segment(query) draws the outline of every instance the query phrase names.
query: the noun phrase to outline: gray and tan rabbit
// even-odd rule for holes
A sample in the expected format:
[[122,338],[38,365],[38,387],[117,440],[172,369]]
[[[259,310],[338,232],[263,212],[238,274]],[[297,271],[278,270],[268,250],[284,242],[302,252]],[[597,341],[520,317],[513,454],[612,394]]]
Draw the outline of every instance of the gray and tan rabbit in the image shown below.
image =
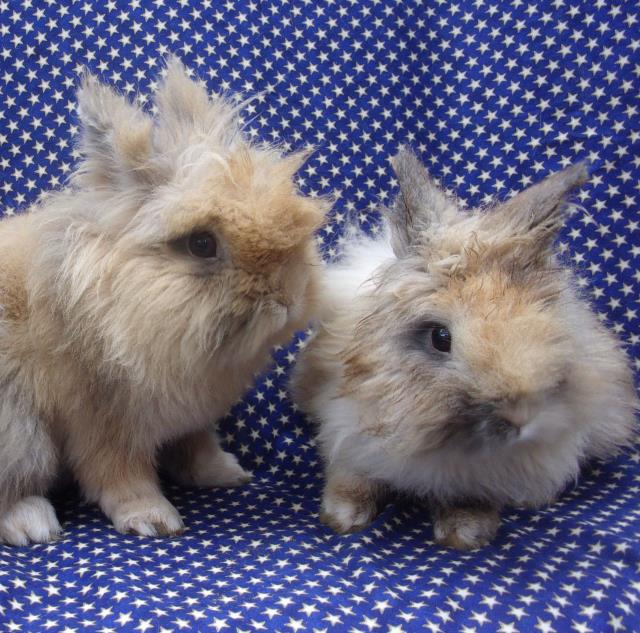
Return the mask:
[[325,293],[318,334],[302,352],[293,379],[293,392],[302,409],[319,423],[318,442],[327,473],[320,518],[341,534],[361,529],[375,519],[380,501],[391,491],[420,495],[431,503],[437,542],[468,550],[486,544],[496,534],[502,505],[538,506],[549,503],[577,474],[585,458],[609,456],[632,438],[637,401],[627,360],[616,339],[601,324],[575,291],[570,271],[559,264],[552,244],[563,222],[567,195],[587,180],[585,165],[570,166],[489,210],[464,213],[442,192],[410,150],[402,150],[393,161],[401,190],[380,237],[350,239],[343,260],[327,267]]
[[169,470],[182,482],[202,486],[235,486],[249,479],[233,456],[223,451],[210,424],[228,410],[269,357],[269,349],[305,325],[316,298],[318,261],[313,236],[326,211],[325,202],[299,195],[292,179],[304,159],[300,153],[284,157],[277,148],[252,144],[242,135],[237,108],[221,97],[210,97],[203,86],[190,79],[184,67],[174,58],[155,96],[155,118],[87,76],[79,93],[82,160],[67,189],[47,196],[27,213],[0,221],[0,541],[12,544],[51,541],[61,529],[46,493],[60,469],[70,469],[89,501],[97,502],[119,531],[144,535],[171,535],[184,529],[180,515],[162,494],[155,469],[161,450]]

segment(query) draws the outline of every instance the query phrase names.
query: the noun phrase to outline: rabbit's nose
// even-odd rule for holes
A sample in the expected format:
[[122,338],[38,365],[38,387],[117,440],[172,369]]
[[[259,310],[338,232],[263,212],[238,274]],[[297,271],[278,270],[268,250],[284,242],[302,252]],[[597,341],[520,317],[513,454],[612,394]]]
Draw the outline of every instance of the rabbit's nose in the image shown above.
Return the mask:
[[522,428],[534,417],[539,407],[539,404],[527,398],[524,398],[502,406],[499,412],[501,416],[508,420],[510,424],[517,428]]

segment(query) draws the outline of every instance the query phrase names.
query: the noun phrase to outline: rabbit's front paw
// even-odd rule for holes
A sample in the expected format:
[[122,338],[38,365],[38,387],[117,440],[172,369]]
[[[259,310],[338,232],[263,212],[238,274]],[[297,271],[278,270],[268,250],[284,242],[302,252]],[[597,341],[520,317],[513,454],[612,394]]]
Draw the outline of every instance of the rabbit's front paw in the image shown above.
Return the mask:
[[377,514],[377,505],[374,499],[366,495],[349,494],[349,495],[326,491],[323,498],[320,516],[321,522],[340,534],[348,534],[364,529],[374,520]]
[[31,496],[22,499],[13,505],[5,514],[0,517],[0,542],[17,546],[22,546],[32,543],[48,543],[58,538],[62,530],[57,518],[53,507],[49,501],[43,497],[37,496]]
[[177,440],[165,448],[162,457],[163,466],[177,482],[187,486],[193,486],[209,488],[216,487],[235,487],[249,482],[252,475],[242,468],[233,454],[223,451],[216,433],[210,429],[205,429],[190,434]]
[[199,487],[236,487],[248,483],[251,479],[251,474],[246,471],[242,468],[233,454],[218,449],[216,453],[210,456],[199,455],[197,460],[191,465],[190,480],[193,484]]
[[435,541],[441,545],[461,550],[475,550],[488,544],[496,535],[499,525],[499,512],[492,508],[462,508],[452,507],[438,509],[434,514],[433,525]]
[[178,512],[165,498],[138,498],[127,501],[117,506],[110,517],[116,529],[122,533],[154,537],[179,535],[184,531],[184,525]]

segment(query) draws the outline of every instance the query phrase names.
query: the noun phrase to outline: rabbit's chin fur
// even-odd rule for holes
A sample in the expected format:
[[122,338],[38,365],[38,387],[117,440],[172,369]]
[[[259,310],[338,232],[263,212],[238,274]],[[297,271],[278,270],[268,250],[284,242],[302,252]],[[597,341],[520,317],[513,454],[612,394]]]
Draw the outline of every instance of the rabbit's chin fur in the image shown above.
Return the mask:
[[[99,503],[119,531],[147,535],[175,534],[182,530],[181,517],[160,492],[156,471],[157,460],[180,481],[201,486],[234,486],[249,479],[234,457],[222,451],[212,425],[239,398],[268,359],[270,348],[305,326],[316,301],[318,260],[313,235],[328,208],[324,201],[301,196],[292,178],[304,160],[303,154],[283,156],[277,148],[254,145],[243,136],[237,108],[221,96],[213,97],[173,58],[155,96],[156,114],[154,118],[88,76],[79,94],[82,160],[68,189],[48,196],[29,212],[0,222],[0,541],[17,544],[49,540],[60,532],[50,505],[43,497],[61,468],[69,467],[89,500]],[[207,258],[195,256],[188,237],[205,233],[216,247]]]
[[[424,194],[428,202],[441,205],[438,223],[434,218],[408,248],[391,217],[377,238],[356,237],[348,240],[342,261],[327,266],[324,298],[318,332],[301,353],[291,384],[301,408],[319,423],[318,440],[327,478],[321,518],[340,533],[363,527],[375,517],[375,506],[388,490],[419,495],[433,503],[436,540],[455,547],[472,548],[485,544],[496,533],[498,508],[506,504],[538,506],[551,502],[575,478],[584,459],[608,457],[632,440],[637,402],[626,357],[613,336],[602,326],[573,288],[570,273],[558,265],[549,245],[544,258],[523,271],[509,257],[508,234],[515,229],[496,223],[498,213],[514,214],[512,209],[467,213],[458,212],[430,180],[431,189]],[[433,350],[422,323],[446,324],[453,336],[450,354]],[[417,222],[424,210],[413,208],[412,221]],[[520,262],[535,255],[523,251]]]

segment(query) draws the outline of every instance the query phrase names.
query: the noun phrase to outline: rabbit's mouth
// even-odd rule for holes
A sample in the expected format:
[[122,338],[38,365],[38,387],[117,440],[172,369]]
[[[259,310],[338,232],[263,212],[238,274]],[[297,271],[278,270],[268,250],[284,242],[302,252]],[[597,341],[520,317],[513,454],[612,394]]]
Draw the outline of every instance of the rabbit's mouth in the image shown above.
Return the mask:
[[520,427],[507,418],[497,415],[492,415],[481,420],[472,425],[472,436],[485,443],[504,443],[516,439],[520,433]]
[[279,298],[277,299],[270,299],[265,302],[264,310],[274,316],[277,322],[282,322],[281,327],[283,328],[299,321],[304,316],[305,312],[303,303],[294,299],[289,299]]
[[279,299],[269,298],[260,302],[255,312],[252,323],[261,330],[268,336],[273,336],[286,329],[290,322],[291,318],[291,307],[285,302]]
[[288,304],[281,300],[269,299],[264,304],[264,310],[269,313],[277,317],[283,317],[288,318],[290,307]]
[[499,410],[490,404],[471,404],[467,402],[451,419],[446,436],[446,443],[464,444],[470,449],[478,449],[505,444],[515,440],[519,437],[522,427],[506,416],[500,414]]

